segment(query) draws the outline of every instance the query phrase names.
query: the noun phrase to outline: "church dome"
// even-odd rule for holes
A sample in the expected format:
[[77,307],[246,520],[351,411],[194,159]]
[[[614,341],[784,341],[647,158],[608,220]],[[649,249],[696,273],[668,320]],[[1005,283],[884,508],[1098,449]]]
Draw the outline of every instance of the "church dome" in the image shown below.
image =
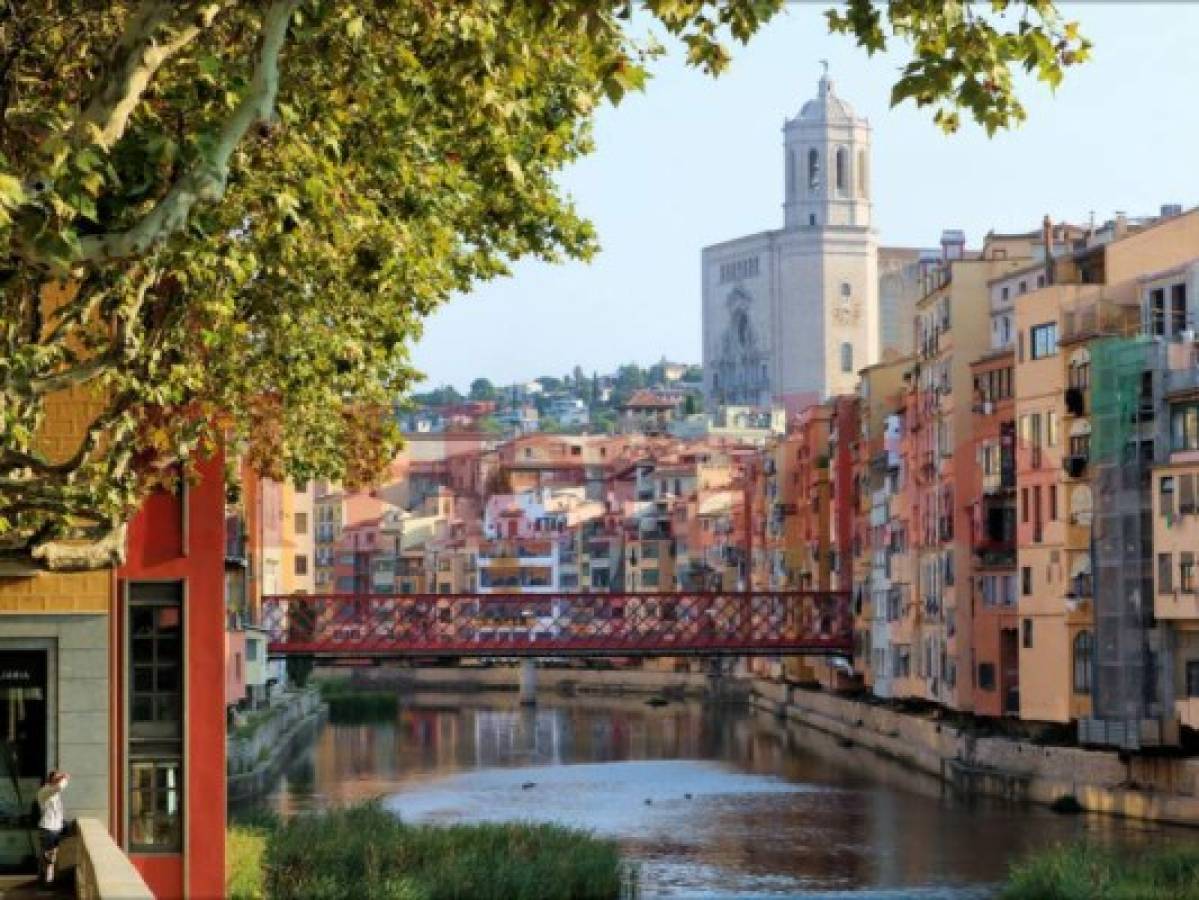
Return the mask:
[[852,121],[855,117],[853,108],[844,100],[835,94],[833,83],[826,72],[819,81],[817,97],[805,103],[800,111],[798,119],[805,121]]

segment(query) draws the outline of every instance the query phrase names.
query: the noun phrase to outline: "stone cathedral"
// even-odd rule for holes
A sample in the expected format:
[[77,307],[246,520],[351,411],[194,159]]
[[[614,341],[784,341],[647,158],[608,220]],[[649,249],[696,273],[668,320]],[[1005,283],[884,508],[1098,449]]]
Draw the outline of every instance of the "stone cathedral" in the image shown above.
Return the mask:
[[880,360],[879,251],[872,226],[870,172],[871,128],[836,92],[826,70],[815,97],[784,125],[784,220],[782,229],[765,231],[706,247],[702,252],[703,356],[708,405],[785,406],[791,413],[831,395],[854,391],[858,370]]

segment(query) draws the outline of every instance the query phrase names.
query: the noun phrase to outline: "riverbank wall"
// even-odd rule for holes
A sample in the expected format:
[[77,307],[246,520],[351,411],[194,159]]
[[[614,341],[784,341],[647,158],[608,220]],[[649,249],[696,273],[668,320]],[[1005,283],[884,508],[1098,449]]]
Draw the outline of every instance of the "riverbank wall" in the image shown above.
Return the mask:
[[[751,690],[749,680],[714,676],[706,673],[610,669],[583,670],[566,668],[537,668],[537,691],[561,696],[582,695],[618,696],[623,695],[657,695],[672,699],[700,699],[748,702]],[[515,691],[519,689],[519,667],[456,668],[437,667],[401,669],[384,667],[357,669],[348,674],[339,669],[316,669],[313,674],[315,680],[345,680],[366,690],[384,689],[405,692],[428,691],[450,693],[456,692]]]
[[316,689],[306,689],[287,692],[266,711],[253,714],[249,722],[229,735],[227,743],[227,798],[230,803],[246,802],[264,794],[270,789],[285,765],[313,740],[327,711]]
[[1083,809],[1150,821],[1199,827],[1199,759],[1157,756],[1123,755],[1116,752],[1073,747],[1045,746],[1004,737],[978,736],[947,723],[814,690],[759,679],[753,681],[749,703],[758,710],[823,731],[848,746],[861,746],[934,778],[965,795],[993,797],[1012,801],[1051,804],[1065,797],[1073,797]]

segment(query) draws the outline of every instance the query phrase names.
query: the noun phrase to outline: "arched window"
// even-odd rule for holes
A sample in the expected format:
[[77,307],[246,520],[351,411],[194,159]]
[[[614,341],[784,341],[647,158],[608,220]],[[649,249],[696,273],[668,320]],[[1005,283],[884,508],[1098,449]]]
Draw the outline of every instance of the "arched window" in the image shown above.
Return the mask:
[[842,373],[853,373],[853,351],[852,344],[848,342],[842,342],[840,350],[840,361]]
[[1073,643],[1073,689],[1076,694],[1089,694],[1092,686],[1093,654],[1093,639],[1090,631],[1081,631],[1076,636]]
[[797,167],[795,151],[788,151],[786,155],[786,186],[787,194],[789,198],[794,196],[796,192],[796,169]]
[[852,290],[851,286],[849,282],[842,282],[840,286],[840,290],[841,296],[845,298],[849,298],[852,294]]
[[859,196],[865,198],[868,192],[867,154],[865,149],[859,149],[858,153],[857,170],[858,192]]
[[813,147],[808,153],[808,186],[809,190],[816,190],[819,185],[820,177],[820,168],[818,151]]
[[837,150],[835,159],[836,171],[836,188],[839,194],[845,195],[848,191],[849,183],[849,158],[848,151],[843,147]]

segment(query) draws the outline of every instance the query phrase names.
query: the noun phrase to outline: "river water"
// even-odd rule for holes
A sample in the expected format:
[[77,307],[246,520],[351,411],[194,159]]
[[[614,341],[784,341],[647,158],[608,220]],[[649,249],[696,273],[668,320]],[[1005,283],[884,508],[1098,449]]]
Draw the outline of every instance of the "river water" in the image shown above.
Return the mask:
[[637,699],[544,699],[536,709],[520,709],[513,696],[415,696],[406,700],[396,719],[364,725],[326,724],[309,750],[296,758],[265,803],[283,814],[376,797],[407,821],[438,823],[520,820],[550,821],[585,828],[619,841],[628,857],[638,862],[644,897],[804,897],[969,898],[990,896],[1011,861],[1050,844],[1079,837],[1130,845],[1193,834],[1095,815],[1059,816],[1044,809],[949,797],[939,783],[857,748],[844,747],[822,733],[743,709],[676,702],[656,709]]

